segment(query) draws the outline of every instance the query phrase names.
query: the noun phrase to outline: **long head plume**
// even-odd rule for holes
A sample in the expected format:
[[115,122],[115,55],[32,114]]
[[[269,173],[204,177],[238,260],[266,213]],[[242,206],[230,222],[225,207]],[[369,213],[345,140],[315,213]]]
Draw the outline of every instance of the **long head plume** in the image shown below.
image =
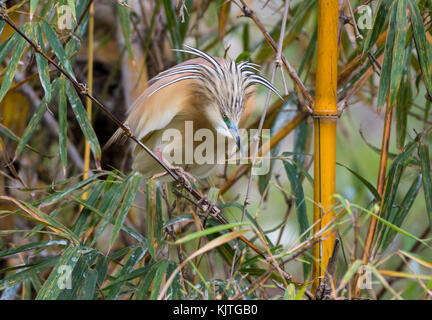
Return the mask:
[[222,114],[226,114],[231,121],[237,122],[240,118],[244,100],[252,90],[253,85],[260,84],[266,87],[281,98],[276,88],[266,79],[257,73],[259,66],[255,64],[247,62],[238,63],[226,61],[220,62],[213,57],[204,52],[192,47],[185,45],[186,49],[173,49],[176,51],[192,54],[201,58],[207,61],[210,65],[200,64],[185,64],[174,67],[161,73],[152,80],[156,81],[165,78],[174,77],[174,78],[155,89],[150,95],[151,95],[166,87],[183,80],[194,79],[200,80],[201,89],[206,96],[218,105]]

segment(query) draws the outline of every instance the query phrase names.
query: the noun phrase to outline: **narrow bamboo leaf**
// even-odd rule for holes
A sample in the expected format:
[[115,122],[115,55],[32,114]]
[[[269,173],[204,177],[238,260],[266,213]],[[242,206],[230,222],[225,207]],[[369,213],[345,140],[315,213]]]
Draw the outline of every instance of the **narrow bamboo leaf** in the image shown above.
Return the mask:
[[391,80],[392,64],[393,53],[394,41],[396,25],[397,5],[393,5],[391,10],[389,23],[387,36],[385,48],[384,59],[381,71],[379,86],[378,100],[377,104],[378,108],[381,108],[385,101],[388,94],[389,89]]
[[31,263],[20,267],[25,268],[26,269],[11,275],[7,276],[0,281],[0,290],[4,290],[5,288],[10,287],[33,277],[43,271],[50,268],[55,265],[59,257],[52,257],[48,258],[42,259],[38,261],[34,261]]
[[[20,36],[18,33],[14,33],[8,38],[0,45],[0,63],[4,62],[3,61],[6,57],[16,45],[20,37]],[[4,22],[5,21],[1,20],[0,21]]]
[[67,161],[67,111],[66,88],[66,80],[64,76],[61,76],[58,80],[58,84],[57,88],[58,94],[58,106],[59,140],[59,147],[61,162],[64,170],[66,173]]
[[146,218],[145,222],[146,226],[146,232],[147,238],[149,242],[149,251],[154,258],[155,254],[155,249],[157,245],[156,241],[155,232],[155,206],[153,200],[155,197],[155,183],[153,179],[147,179],[146,182]]
[[81,255],[82,248],[78,246],[71,246],[64,251],[60,258],[55,267],[37,295],[36,299],[41,300],[55,300],[60,294],[63,290],[67,290],[67,287],[71,285],[71,284],[67,282],[71,280],[70,276]]
[[75,1],[73,0],[67,0],[67,2],[68,6],[71,11],[71,13],[74,19],[76,20],[76,14]]
[[0,251],[0,257],[9,256],[18,253],[36,249],[44,248],[55,245],[66,245],[69,243],[65,240],[51,240],[47,241],[43,241],[26,244],[18,247],[14,248],[7,249]]
[[[124,225],[121,229],[122,230],[138,241],[141,245],[146,246],[147,246],[147,239],[142,236],[142,235],[132,228]],[[75,201],[84,207],[95,213],[100,217],[104,217],[105,215],[100,210],[89,204],[79,199],[75,199]],[[112,224],[116,223],[115,222],[113,218],[111,218],[109,222]]]
[[[413,182],[410,188],[406,194],[404,198],[400,204],[398,209],[393,209],[390,214],[387,218],[388,221],[399,227],[401,226],[407,215],[417,195],[420,188],[422,179],[420,174]],[[380,242],[382,249],[386,249],[396,234],[397,231],[390,228],[385,228],[382,236],[382,240]]]
[[[184,296],[181,280],[180,273],[177,273],[177,274],[174,279],[172,284],[168,290],[168,295],[170,300],[178,300],[185,299],[185,294]],[[177,267],[177,264],[169,260],[169,264],[168,269],[166,275],[168,277],[172,274]],[[210,299],[214,299],[212,293],[211,295],[211,291],[212,291],[210,286],[208,286],[209,297]],[[201,279],[205,280],[201,275],[201,274],[194,264],[194,270],[199,274]],[[190,264],[193,264],[192,260]]]
[[432,51],[431,46],[427,39],[421,14],[419,8],[414,0],[408,0],[408,4],[410,13],[411,22],[413,33],[414,38],[417,50],[418,57],[422,71],[422,75],[424,79],[428,93],[432,98]]
[[183,9],[183,14],[184,12],[183,18],[181,17],[178,18],[179,30],[180,38],[182,42],[183,43],[186,37],[189,27],[190,15],[193,9],[193,0],[187,0],[183,2],[185,6]]
[[158,296],[162,282],[163,279],[166,273],[167,269],[169,265],[169,261],[167,260],[163,260],[157,269],[154,278],[151,294],[150,296],[150,300],[156,300]]
[[151,285],[155,276],[156,271],[159,267],[160,265],[164,263],[165,260],[163,260],[158,262],[154,262],[148,265],[149,268],[143,278],[139,284],[137,288],[135,299],[138,300],[144,300],[147,296]]
[[99,227],[96,231],[90,246],[94,246],[97,240],[109,224],[113,219],[113,215],[117,210],[124,196],[127,191],[126,188],[127,182],[123,181],[121,184],[117,183],[112,185],[110,189],[106,193],[100,205],[100,210],[105,215],[100,219],[99,223]]
[[148,274],[153,264],[148,264],[144,267],[142,267],[134,270],[128,273],[118,277],[114,280],[104,287],[104,290],[107,290],[121,283],[125,284],[126,283],[131,280],[144,276]]
[[[129,273],[134,269],[137,264],[143,257],[147,251],[147,248],[137,247],[131,254],[128,259],[125,263],[122,269],[116,274],[116,278],[118,278],[128,274]],[[116,298],[120,292],[121,288],[123,287],[124,283],[119,283],[110,289],[110,290],[106,295],[106,299],[110,300]]]
[[[123,5],[118,1],[116,1],[118,14],[121,28],[125,42],[128,53],[131,59],[133,59],[133,55],[131,43],[130,39],[131,35],[131,31],[130,22],[131,21],[130,14],[130,10],[127,6]],[[128,0],[123,1],[127,4]]]
[[364,264],[362,260],[358,260],[354,261],[346,272],[341,281],[340,286],[343,287],[352,279],[354,275],[356,275],[359,268]]
[[32,135],[33,135],[35,130],[38,126],[44,115],[47,109],[47,101],[44,97],[41,101],[35,112],[34,112],[30,121],[23,133],[22,137],[18,144],[16,151],[16,157],[19,156],[27,144],[27,143]]
[[[307,79],[306,78],[312,65],[312,62],[316,51],[316,47],[318,30],[318,24],[315,28],[311,38],[305,52],[299,67],[298,72],[299,77],[302,77],[303,73],[306,72],[305,77],[304,75],[303,79]],[[309,68],[305,71],[306,64],[309,64]],[[305,123],[307,122],[301,122],[303,123],[301,124]]]
[[395,37],[393,51],[393,58],[391,68],[390,95],[390,107],[395,102],[399,92],[399,89],[402,78],[404,68],[405,56],[405,46],[407,31],[408,24],[406,12],[407,6],[407,0],[398,0],[397,3],[397,8],[395,28]]
[[[100,254],[97,250],[91,250],[88,252],[86,252],[80,256],[78,261],[70,274],[70,285],[68,289],[63,291],[58,295],[57,300],[81,300],[83,295],[85,295],[91,272],[94,271],[90,268],[95,262],[97,258]],[[92,297],[95,293],[94,288],[90,294]],[[91,280],[93,283],[94,279]]]
[[1,34],[5,25],[5,21],[4,20],[0,20],[0,34]]
[[77,238],[74,233],[61,223],[54,219],[54,218],[35,207],[32,204],[21,201],[21,204],[25,206],[32,214],[33,217],[38,219],[38,222],[55,229],[58,230],[58,234],[67,238],[74,241],[75,243],[79,242]]
[[101,150],[99,142],[92,126],[88,117],[85,109],[79,97],[71,83],[67,80],[66,86],[66,90],[69,102],[74,113],[77,121],[82,131],[90,146],[90,148],[96,161],[99,162],[101,158]]
[[80,300],[93,300],[97,294],[98,289],[97,288],[98,273],[96,270],[90,269],[88,272],[87,276],[87,280],[84,282],[84,286]]
[[354,204],[351,204],[351,206],[359,209],[376,218],[379,222],[388,227],[389,227],[399,233],[414,240],[419,242],[425,246],[429,248],[431,247],[427,242],[410,233],[399,227],[389,222],[378,215],[371,211]]
[[43,32],[48,42],[52,48],[55,54],[64,68],[71,77],[76,80],[72,68],[65,51],[62,45],[55,32],[51,27],[45,20],[41,20],[40,25]]
[[368,33],[365,40],[363,44],[363,53],[365,53],[371,49],[371,48],[376,42],[379,36],[382,32],[385,24],[387,20],[387,14],[389,11],[389,9],[393,2],[393,0],[380,0],[378,3],[374,14],[372,27]]
[[431,170],[429,154],[429,149],[427,145],[423,144],[419,146],[419,155],[420,159],[421,169],[423,180],[422,179],[423,184],[423,188],[426,206],[430,224],[432,230],[432,185]]
[[[407,128],[408,111],[411,105],[412,95],[411,85],[410,81],[405,81],[399,91],[399,96],[396,102],[396,139],[398,147],[401,148],[405,145],[405,140]],[[410,71],[406,70],[407,75],[406,79],[410,79],[409,72]]]
[[138,174],[139,173],[134,173],[128,180],[125,187],[127,191],[125,196],[123,200],[116,219],[113,232],[111,239],[110,246],[111,247],[116,239],[119,232],[123,224],[127,214],[134,200],[138,190],[140,183],[142,179],[142,175]]
[[[404,170],[408,164],[409,159],[412,153],[417,146],[417,142],[413,141],[406,146],[404,151],[399,154],[394,160],[387,176],[387,180],[384,192],[381,216],[385,219],[388,220],[391,215],[392,210],[394,205],[399,184],[402,174]],[[382,225],[377,226],[379,231]]]
[[[182,49],[182,43],[180,34],[179,29],[177,23],[176,14],[174,9],[172,5],[172,1],[168,0],[162,0],[164,5],[165,14],[166,16],[168,29],[170,34],[172,43],[174,48],[178,49]],[[177,62],[179,63],[183,61],[184,59],[184,54],[181,52],[176,51],[175,53],[177,58]]]
[[381,201],[381,198],[378,192],[374,186],[372,184],[359,174],[353,170],[346,166],[340,163],[338,163],[336,164],[343,167],[346,169],[362,182],[366,187],[372,194],[375,198],[377,202]]
[[52,204],[70,194],[74,191],[79,190],[88,184],[96,180],[102,176],[107,175],[104,173],[100,173],[93,175],[86,179],[81,181],[62,191],[57,192],[50,195],[36,202],[38,204],[42,204],[47,205]]
[[[2,124],[0,122],[0,134],[2,134],[14,141],[18,143],[21,141],[21,137],[18,136],[8,128]],[[24,147],[36,153],[41,156],[49,158],[54,158],[54,156],[52,155],[48,155],[40,152],[34,148],[27,144]]]
[[291,185],[291,191],[294,196],[296,206],[297,218],[300,230],[300,234],[305,234],[301,237],[303,241],[308,238],[309,232],[305,233],[305,231],[309,228],[309,224],[307,216],[305,199],[303,190],[302,185],[298,177],[295,166],[288,162],[289,161],[284,161],[284,166],[286,173]]
[[[36,60],[39,77],[46,96],[47,96],[46,100],[51,102],[51,84],[50,79],[49,68],[47,60],[39,53],[35,53]],[[33,26],[33,30],[34,36],[37,40],[37,44],[41,47],[42,52],[46,52],[42,36],[42,33],[39,24],[35,23]]]
[[34,19],[33,18],[34,13],[37,7],[37,5],[39,1],[40,0],[31,0],[30,3],[30,20]]
[[236,223],[234,223],[223,225],[208,228],[204,230],[192,233],[176,241],[175,244],[181,244],[192,240],[200,237],[212,234],[218,232],[235,228],[242,226],[248,225],[248,223],[240,222]]
[[[3,78],[0,90],[0,101],[2,101],[8,90],[9,89],[14,77],[17,67],[22,55],[23,55],[26,43],[25,39],[21,37],[17,40],[17,43],[14,51],[12,55],[5,74]],[[10,50],[8,45],[4,50],[8,49]]]

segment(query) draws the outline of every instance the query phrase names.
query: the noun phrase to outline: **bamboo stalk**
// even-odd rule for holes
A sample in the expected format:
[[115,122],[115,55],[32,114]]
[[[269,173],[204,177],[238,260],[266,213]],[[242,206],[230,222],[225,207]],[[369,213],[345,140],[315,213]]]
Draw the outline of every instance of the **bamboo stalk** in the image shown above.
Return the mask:
[[[332,208],[334,201],[332,197],[335,191],[335,164],[336,142],[336,124],[338,115],[337,106],[337,68],[338,46],[338,0],[319,0],[317,63],[316,93],[314,111],[315,144],[314,161],[314,223],[320,221],[314,225],[314,236],[335,217]],[[322,240],[313,246],[314,261],[313,266],[313,292],[317,289],[324,275],[333,250],[335,239],[334,230],[321,235]]]
[[[87,76],[88,90],[89,94],[93,94],[93,72],[94,50],[94,3],[91,3],[89,10],[89,18],[88,41],[88,65]],[[87,140],[85,141],[84,160],[84,166],[83,181],[89,177],[90,163],[90,146]],[[86,100],[86,108],[88,117],[91,123],[92,121],[92,103],[91,99],[87,97]],[[85,192],[84,199],[87,199],[87,194]]]

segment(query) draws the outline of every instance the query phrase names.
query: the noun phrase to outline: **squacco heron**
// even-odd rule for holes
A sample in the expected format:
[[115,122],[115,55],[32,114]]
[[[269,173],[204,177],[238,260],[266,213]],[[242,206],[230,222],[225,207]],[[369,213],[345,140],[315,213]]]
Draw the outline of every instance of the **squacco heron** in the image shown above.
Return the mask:
[[[223,158],[237,148],[242,149],[239,131],[253,109],[255,101],[255,84],[263,85],[275,93],[279,95],[277,90],[268,80],[256,73],[258,65],[247,62],[236,63],[222,58],[213,57],[195,48],[184,46],[188,49],[176,49],[179,51],[191,54],[198,57],[179,64],[159,74],[149,81],[149,86],[132,105],[127,118],[124,124],[129,127],[132,133],[152,150],[169,167],[197,178],[206,178]],[[131,169],[141,173],[145,177],[160,177],[164,175],[162,167],[142,149],[134,147],[133,154],[135,158]],[[204,151],[204,158],[211,161],[204,162],[196,159],[191,155],[206,136],[207,147]],[[171,163],[166,156],[167,149],[172,154],[181,155],[176,163]],[[177,133],[182,137],[175,141],[165,138],[167,134]],[[118,130],[110,140],[110,144],[122,135],[122,131]],[[204,132],[209,133],[210,135],[200,134]],[[188,124],[190,129],[188,134]]]

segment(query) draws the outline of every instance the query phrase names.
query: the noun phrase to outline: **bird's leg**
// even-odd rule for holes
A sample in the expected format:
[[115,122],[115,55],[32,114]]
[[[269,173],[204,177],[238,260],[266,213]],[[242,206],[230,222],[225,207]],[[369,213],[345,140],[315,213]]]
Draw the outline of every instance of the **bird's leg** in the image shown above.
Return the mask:
[[[162,152],[158,151],[160,150],[155,150],[154,152],[159,158],[169,169],[173,171],[179,176],[181,184],[182,183],[183,183],[189,188],[191,187],[191,183],[189,182],[188,178],[195,183],[196,183],[196,181],[195,177],[186,171],[181,167],[177,166],[174,166],[168,161],[164,158]],[[168,172],[162,172],[164,173],[156,174],[151,178],[156,179],[164,176],[168,174]]]

